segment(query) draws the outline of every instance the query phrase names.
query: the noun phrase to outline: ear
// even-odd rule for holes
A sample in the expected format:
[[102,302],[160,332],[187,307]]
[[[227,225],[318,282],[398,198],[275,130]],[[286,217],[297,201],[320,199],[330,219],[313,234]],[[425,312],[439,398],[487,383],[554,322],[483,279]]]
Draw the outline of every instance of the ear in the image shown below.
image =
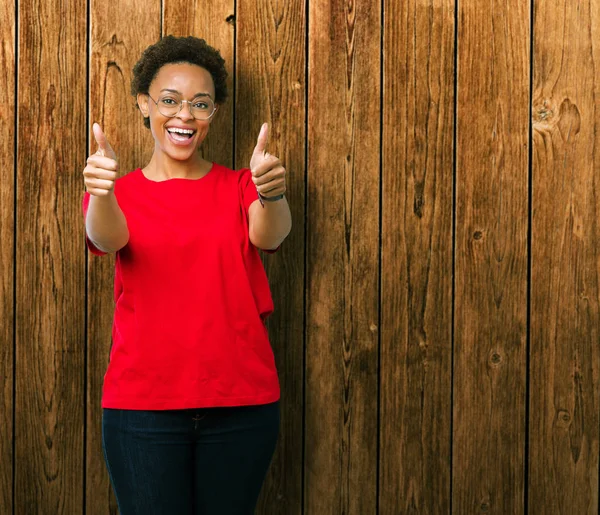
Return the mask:
[[138,93],[137,96],[137,100],[138,106],[144,118],[148,118],[149,116],[148,101],[148,97],[147,95],[142,93]]

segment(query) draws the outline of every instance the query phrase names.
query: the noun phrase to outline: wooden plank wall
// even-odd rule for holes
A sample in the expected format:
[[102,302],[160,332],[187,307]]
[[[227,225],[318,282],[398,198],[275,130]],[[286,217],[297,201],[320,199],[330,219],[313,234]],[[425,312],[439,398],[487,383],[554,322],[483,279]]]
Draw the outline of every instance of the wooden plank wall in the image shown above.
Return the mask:
[[383,55],[382,153],[381,298],[380,382],[380,459],[379,506],[381,514],[418,513],[448,513],[451,505],[451,415],[453,215],[453,171],[455,20],[453,0],[438,0],[434,5],[397,1],[386,4],[384,14]]
[[77,172],[86,156],[86,34],[81,28],[86,26],[86,4],[64,0],[52,3],[37,0],[18,1],[18,48],[16,102],[17,112],[16,198],[15,213],[16,258],[14,347],[14,451],[13,474],[14,509],[16,513],[30,512],[41,505],[46,513],[78,513],[83,506],[82,459],[84,455],[85,369],[85,254],[76,235],[81,224],[81,208],[74,200],[81,196],[81,176]]
[[543,513],[543,506],[552,505],[556,513],[596,513],[598,509],[599,462],[600,346],[598,298],[600,294],[598,269],[600,262],[600,87],[600,2],[592,0],[575,2],[551,0],[535,4],[532,101],[533,144],[532,181],[531,291],[530,408],[529,505],[532,512]]
[[458,18],[460,38],[457,59],[456,152],[454,362],[453,389],[453,485],[452,506],[455,513],[519,513],[523,508],[525,483],[525,440],[527,312],[528,157],[529,83],[529,6],[520,0],[510,0],[498,7],[494,2],[459,2]]
[[[379,2],[348,2],[341,0],[310,0],[309,5],[308,156],[306,345],[304,499],[306,513],[373,513],[377,503],[378,293],[380,157],[380,42],[381,10]],[[355,494],[360,484],[360,495]]]
[[15,100],[16,40],[15,19],[16,15],[15,2],[6,0],[3,4],[0,13],[0,30],[2,41],[0,49],[0,70],[6,70],[0,76],[0,164],[0,336],[0,428],[0,473],[0,506],[11,514],[13,505],[13,477],[14,449],[13,445],[14,417],[14,376],[13,372],[14,358],[14,275],[15,174],[16,112]]
[[3,0],[0,6],[0,217],[0,514],[117,513],[102,455],[100,424],[101,386],[109,352],[114,258],[86,255],[80,207],[85,157],[95,149],[90,124],[99,122],[119,156],[122,174],[147,161],[153,143],[129,92],[132,67],[144,48],[166,34],[200,36],[220,50],[228,65],[230,98],[219,112],[203,151],[206,157],[237,168],[246,166],[263,120],[272,124],[268,151],[282,157],[288,169],[288,195],[295,227],[278,254],[264,257],[277,309],[268,324],[281,378],[283,407],[280,441],[256,512],[263,514],[597,514],[599,502],[600,334],[600,0],[543,0],[495,2],[488,0],[218,0],[80,1]]

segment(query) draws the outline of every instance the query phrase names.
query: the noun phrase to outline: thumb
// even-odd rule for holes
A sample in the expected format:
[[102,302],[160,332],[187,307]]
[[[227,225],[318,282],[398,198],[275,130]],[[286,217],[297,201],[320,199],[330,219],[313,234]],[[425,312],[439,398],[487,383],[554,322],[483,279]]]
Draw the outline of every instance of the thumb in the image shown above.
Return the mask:
[[269,127],[268,123],[263,123],[257,140],[257,144],[255,148],[254,153],[264,153],[267,145],[269,132]]
[[103,131],[98,123],[94,123],[92,127],[95,139],[98,145],[99,149],[103,156],[111,157],[112,158],[116,158],[116,155],[110,144],[109,144]]

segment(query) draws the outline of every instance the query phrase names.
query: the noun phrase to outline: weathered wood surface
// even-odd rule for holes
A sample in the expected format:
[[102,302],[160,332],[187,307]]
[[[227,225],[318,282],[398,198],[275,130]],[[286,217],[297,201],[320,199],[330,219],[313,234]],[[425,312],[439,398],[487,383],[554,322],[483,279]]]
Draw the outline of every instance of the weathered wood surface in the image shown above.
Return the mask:
[[269,331],[278,369],[282,394],[280,432],[278,446],[260,498],[257,513],[291,515],[302,513],[303,439],[304,298],[305,212],[305,100],[306,82],[305,71],[306,9],[304,1],[274,2],[267,0],[242,0],[237,2],[236,27],[235,168],[247,167],[263,121],[269,123],[270,131],[267,151],[281,159],[287,171],[287,198],[292,214],[293,230],[276,254],[265,255],[263,261],[270,281],[275,311],[268,321]]
[[85,257],[81,240],[73,236],[81,223],[80,206],[74,201],[80,194],[82,181],[79,172],[85,156],[86,40],[86,7],[84,3],[61,0],[51,3],[35,0],[21,0],[18,4],[18,140],[16,189],[16,360],[14,488],[16,513],[74,514],[81,510],[84,493],[83,485],[85,346]]
[[375,512],[377,500],[377,464],[379,297],[380,93],[381,6],[379,2],[352,2],[316,0],[309,3],[308,175],[307,236],[307,270],[305,436],[305,513],[318,515],[328,513],[363,514]]
[[531,284],[531,389],[529,439],[530,444],[529,479],[529,514],[598,514],[598,475],[600,354],[599,350],[600,190],[600,3],[592,1],[545,0],[535,3],[534,30],[533,130]]
[[12,443],[14,436],[13,414],[14,392],[13,386],[14,346],[14,243],[14,231],[15,157],[14,152],[16,139],[15,128],[16,107],[15,102],[15,62],[16,56],[15,1],[4,1],[0,7],[0,33],[1,37],[0,58],[0,96],[0,160],[0,325],[0,428],[0,498],[0,506],[11,514],[13,507],[13,448]]
[[[156,0],[142,4],[123,0],[115,0],[109,3],[96,0],[92,0],[90,5],[91,31],[91,51],[89,85],[88,147],[86,156],[98,150],[91,128],[93,122],[98,122],[118,156],[120,176],[146,164],[151,156],[154,144],[150,131],[143,126],[143,119],[130,92],[132,69],[145,48],[159,40],[161,32],[160,16],[161,2]],[[114,255],[98,257],[89,254],[88,262],[87,393],[86,415],[87,419],[86,460],[86,514],[116,513],[116,502],[110,484],[102,452],[101,433],[101,407],[102,385],[108,363],[114,307],[113,293],[114,275]],[[85,158],[78,163],[77,171],[80,175],[85,165]],[[78,227],[84,228],[80,218]]]
[[524,512],[524,503],[527,307],[527,287],[529,75],[529,4],[516,0],[500,4],[493,2],[458,2],[458,18],[457,101],[455,288],[453,407],[453,487],[452,507],[454,513],[520,514]]
[[381,295],[381,354],[380,483],[379,512],[383,514],[442,514],[450,511],[450,484],[452,324],[452,246],[454,95],[454,1],[438,0],[426,6],[420,2],[395,0],[386,4],[384,34],[383,145]]

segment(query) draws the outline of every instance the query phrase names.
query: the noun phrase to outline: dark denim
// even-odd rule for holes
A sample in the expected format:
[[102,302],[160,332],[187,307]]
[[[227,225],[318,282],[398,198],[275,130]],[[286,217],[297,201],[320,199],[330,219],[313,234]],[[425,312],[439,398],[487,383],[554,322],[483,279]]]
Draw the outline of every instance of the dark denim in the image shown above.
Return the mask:
[[121,515],[252,515],[275,448],[279,429],[279,402],[263,405],[173,410],[141,410],[103,409],[102,424],[102,439],[104,456]]

